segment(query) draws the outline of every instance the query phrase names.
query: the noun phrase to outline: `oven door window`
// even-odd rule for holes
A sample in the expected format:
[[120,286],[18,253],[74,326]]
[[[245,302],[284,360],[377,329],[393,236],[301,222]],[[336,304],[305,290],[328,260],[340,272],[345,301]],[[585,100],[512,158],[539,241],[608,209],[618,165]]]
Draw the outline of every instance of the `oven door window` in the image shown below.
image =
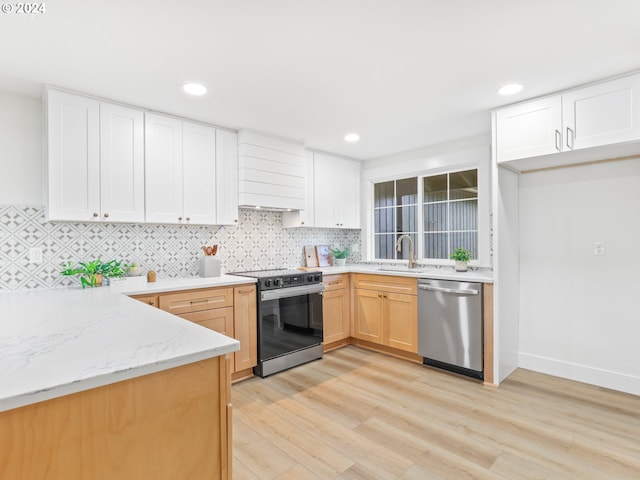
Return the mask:
[[322,311],[322,298],[320,294],[311,294],[264,301],[260,302],[259,323],[259,355],[261,361],[276,357],[315,345],[320,344],[323,338]]

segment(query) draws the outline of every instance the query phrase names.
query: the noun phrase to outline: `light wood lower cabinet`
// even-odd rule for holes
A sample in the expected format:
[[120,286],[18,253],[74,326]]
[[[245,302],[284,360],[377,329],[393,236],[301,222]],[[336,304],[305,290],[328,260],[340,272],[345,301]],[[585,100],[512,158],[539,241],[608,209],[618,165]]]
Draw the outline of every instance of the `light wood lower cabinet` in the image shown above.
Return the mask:
[[417,353],[417,339],[418,335],[417,318],[417,279],[410,278],[361,274],[355,274],[354,279],[354,327],[353,336],[358,339],[412,353]]
[[350,338],[350,289],[349,274],[341,274],[339,275],[329,275],[324,277],[323,282],[325,289],[323,296],[323,328],[325,349],[328,345],[330,349],[332,345]]
[[235,367],[234,372],[239,372],[252,369],[257,363],[257,308],[256,285],[234,287],[234,332],[233,337],[241,342],[241,350],[235,353]]
[[231,415],[229,366],[224,357],[217,357],[25,406],[0,413],[0,479],[59,480],[99,479],[104,480],[140,479],[169,480],[188,478],[194,480],[231,480]]
[[164,293],[157,295],[140,295],[131,297],[136,299],[228,336],[237,339],[240,343],[240,350],[229,356],[232,374],[234,380],[252,375],[252,368],[257,365],[257,324],[256,285],[251,285],[236,286],[202,289]]

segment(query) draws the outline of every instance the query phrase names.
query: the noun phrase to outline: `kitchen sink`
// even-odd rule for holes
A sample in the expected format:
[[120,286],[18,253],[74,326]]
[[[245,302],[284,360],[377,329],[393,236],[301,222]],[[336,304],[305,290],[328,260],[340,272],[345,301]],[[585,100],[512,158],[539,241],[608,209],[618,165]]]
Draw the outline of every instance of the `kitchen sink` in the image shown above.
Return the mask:
[[407,266],[382,266],[378,268],[378,270],[383,271],[397,272],[414,273],[420,273],[425,271],[427,269],[421,267],[409,269]]
[[409,269],[407,266],[382,266],[378,268],[378,271],[382,271],[404,273],[410,273],[419,274],[423,276],[435,275],[436,276],[453,273],[453,272],[446,269],[439,269],[432,267],[421,267]]

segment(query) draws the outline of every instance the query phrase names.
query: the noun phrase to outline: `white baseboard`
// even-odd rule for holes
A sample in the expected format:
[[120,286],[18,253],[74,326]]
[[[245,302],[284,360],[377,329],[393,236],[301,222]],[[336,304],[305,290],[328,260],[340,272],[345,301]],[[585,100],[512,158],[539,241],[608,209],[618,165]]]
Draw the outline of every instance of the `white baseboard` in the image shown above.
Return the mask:
[[640,377],[622,373],[592,367],[583,365],[535,355],[520,352],[519,357],[519,367],[530,370],[573,380],[636,395],[640,395]]

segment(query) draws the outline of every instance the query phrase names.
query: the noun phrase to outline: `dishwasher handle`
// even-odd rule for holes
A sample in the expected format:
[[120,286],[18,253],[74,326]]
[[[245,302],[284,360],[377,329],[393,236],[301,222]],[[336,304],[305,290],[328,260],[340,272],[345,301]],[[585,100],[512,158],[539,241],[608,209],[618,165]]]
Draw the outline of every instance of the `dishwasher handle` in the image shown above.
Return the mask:
[[479,290],[471,289],[453,289],[440,287],[436,287],[426,284],[419,284],[418,287],[421,290],[431,291],[438,292],[455,294],[470,295],[475,295],[479,294]]

